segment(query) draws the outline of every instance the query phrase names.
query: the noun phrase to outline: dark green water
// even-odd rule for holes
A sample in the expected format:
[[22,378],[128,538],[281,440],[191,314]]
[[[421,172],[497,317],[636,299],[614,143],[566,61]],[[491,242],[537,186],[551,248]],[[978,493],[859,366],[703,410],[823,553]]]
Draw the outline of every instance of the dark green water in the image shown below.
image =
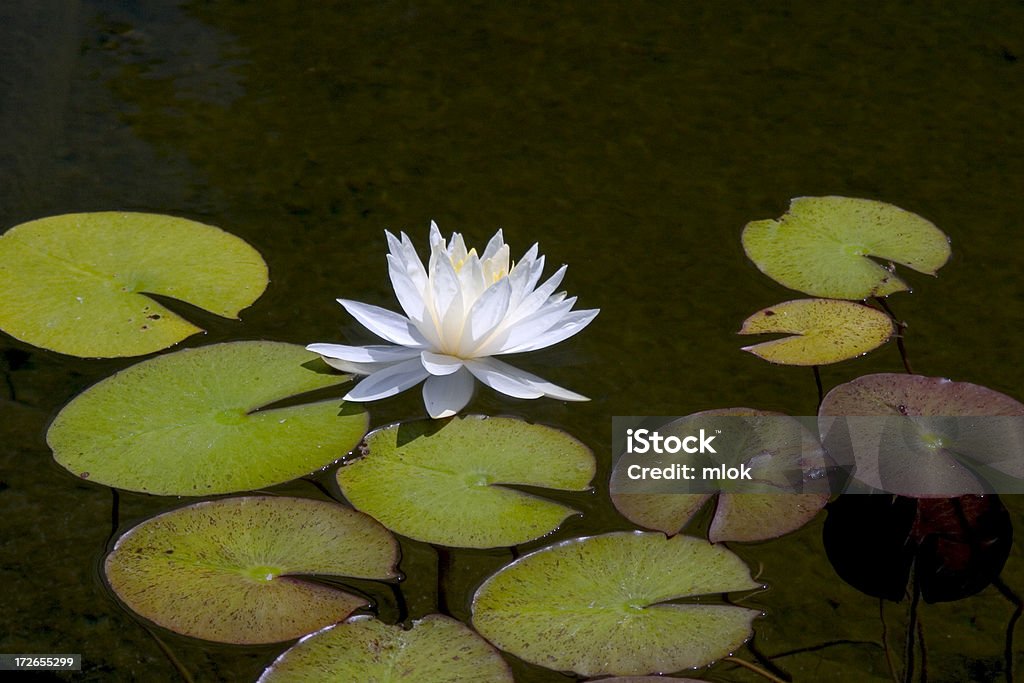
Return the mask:
[[[738,324],[754,310],[796,296],[760,275],[741,253],[738,233],[749,220],[779,216],[793,196],[832,194],[882,199],[925,216],[952,236],[954,257],[937,279],[910,276],[916,293],[891,298],[897,313],[910,322],[907,341],[916,371],[979,383],[1024,399],[1021,329],[1024,255],[1024,4],[1009,2],[935,3],[566,3],[561,5],[427,2],[93,2],[12,0],[0,7],[0,214],[4,228],[32,218],[75,211],[125,209],[172,213],[221,226],[254,244],[271,266],[271,287],[238,323],[194,315],[209,332],[182,346],[253,337],[293,342],[370,341],[333,300],[340,296],[395,308],[386,274],[383,229],[404,230],[422,245],[430,219],[480,245],[500,226],[517,256],[538,240],[550,266],[570,264],[564,287],[603,312],[588,330],[564,345],[522,358],[520,366],[594,398],[589,404],[513,401],[482,390],[470,406],[473,412],[514,414],[565,428],[591,445],[603,466],[594,495],[561,497],[586,513],[557,532],[556,538],[630,527],[610,508],[605,493],[612,414],[670,415],[738,405],[812,415],[816,398],[809,370],[771,366],[739,350]],[[111,527],[111,492],[79,481],[54,464],[42,436],[54,413],[78,391],[134,361],[82,361],[41,351],[2,336],[6,383],[0,385],[0,573],[0,652],[81,652],[87,664],[76,680],[176,680],[176,671],[150,635],[108,597],[97,575]],[[768,614],[757,622],[757,648],[773,660],[798,681],[890,681],[881,648],[878,603],[841,583],[822,555],[820,519],[794,535],[769,543],[735,548],[772,588],[755,600]],[[965,601],[922,608],[930,681],[998,680],[1010,605],[991,588]],[[282,648],[221,648],[160,634],[199,681],[252,680]],[[432,613],[435,557],[429,547],[406,542],[404,568],[412,616]],[[473,588],[510,556],[456,551],[451,588],[453,614],[464,618]],[[829,387],[867,372],[900,370],[896,349],[888,346],[868,357],[824,369]],[[370,407],[375,425],[422,414],[418,391]],[[178,501],[125,494],[120,501],[123,528]],[[1024,552],[1016,545],[1002,577],[1024,593]],[[701,676],[716,681],[764,680],[722,663]],[[888,631],[899,649],[906,607],[886,605]],[[516,663],[517,681],[565,681],[569,678]],[[1019,533],[1024,527],[1024,503],[1008,501]],[[315,496],[315,488],[295,483],[280,490]]]

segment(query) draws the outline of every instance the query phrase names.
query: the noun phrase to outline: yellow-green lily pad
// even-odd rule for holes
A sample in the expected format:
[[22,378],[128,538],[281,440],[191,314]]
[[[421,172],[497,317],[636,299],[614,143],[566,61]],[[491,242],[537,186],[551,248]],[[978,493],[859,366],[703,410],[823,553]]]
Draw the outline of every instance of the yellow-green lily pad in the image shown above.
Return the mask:
[[805,366],[831,364],[863,355],[887,342],[894,334],[894,326],[889,314],[855,302],[829,299],[801,299],[784,302],[758,311],[745,320],[739,332],[740,335],[782,333],[796,335],[748,346],[742,349],[772,363]]
[[828,196],[795,198],[791,201],[789,211],[777,220],[762,220],[748,223],[742,234],[742,242],[747,255],[764,274],[785,286],[814,296],[856,300],[910,290],[909,286],[895,274],[891,264],[899,264],[933,276],[951,255],[948,237],[929,221],[915,214],[886,203],[873,200]]
[[741,559],[724,547],[686,536],[667,538],[661,533],[619,532],[562,542],[523,556],[487,579],[472,599],[472,622],[478,632],[498,647],[524,660],[555,670],[572,671],[582,675],[638,675],[704,666],[733,652],[752,635],[752,622],[761,612],[732,604],[711,604],[710,599],[721,594],[759,588]]
[[327,681],[370,683],[461,683],[467,681],[478,683],[513,683],[513,677],[510,669],[499,653],[477,634],[456,620],[437,614],[432,614],[413,622],[411,629],[387,625],[372,617],[360,615],[306,637],[279,657],[261,676],[258,683],[319,683]]
[[304,579],[299,575],[327,575],[380,580],[395,579],[399,547],[393,536],[368,516],[336,503],[299,498],[254,496],[218,499],[194,504],[148,519],[121,536],[104,563],[105,576],[115,594],[130,609],[162,627],[188,636],[226,643],[251,644],[277,642],[299,637],[340,621],[368,603],[364,599],[329,586]]
[[218,228],[182,218],[154,214],[119,212],[99,212],[54,216],[20,224],[0,236],[0,329],[21,340],[39,347],[81,357],[113,357],[143,355],[169,347],[202,330],[155,301],[148,293],[175,298],[231,319],[261,296],[268,283],[267,267],[260,254],[245,241]]
[[366,436],[367,455],[341,467],[336,478],[345,497],[357,508],[369,514],[396,533],[433,544],[458,547],[488,548],[518,545],[551,532],[576,511],[567,506],[508,487],[514,485],[574,491],[587,490],[596,468],[592,453],[586,446],[564,432],[512,418],[469,416],[451,419],[439,425],[436,421],[409,422],[380,429]]
[[356,446],[368,427],[368,413],[352,404],[331,400],[266,410],[258,409],[293,396],[346,382],[350,377],[333,372],[315,355],[296,345],[273,342],[235,342],[179,351],[136,364],[94,385],[66,405],[52,423],[46,437],[58,463],[79,477],[113,487],[161,495],[206,495],[252,490],[284,482],[311,473],[344,456]]

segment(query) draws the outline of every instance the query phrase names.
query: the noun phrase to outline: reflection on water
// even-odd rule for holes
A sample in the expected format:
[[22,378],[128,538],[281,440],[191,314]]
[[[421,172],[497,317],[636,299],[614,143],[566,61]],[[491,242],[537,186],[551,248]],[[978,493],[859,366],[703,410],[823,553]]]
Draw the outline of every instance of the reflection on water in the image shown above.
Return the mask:
[[[6,2],[2,10],[2,225],[69,211],[127,208],[178,214],[223,226],[254,244],[271,264],[271,289],[238,323],[198,319],[209,332],[186,346],[232,339],[370,342],[333,302],[339,296],[394,308],[384,262],[384,228],[404,229],[421,242],[431,219],[481,245],[498,226],[518,252],[539,240],[550,268],[569,263],[565,287],[602,313],[584,336],[522,360],[522,367],[594,398],[590,403],[516,402],[481,390],[469,406],[472,412],[516,414],[564,428],[594,447],[607,482],[612,415],[678,415],[733,405],[813,415],[817,393],[809,370],[774,367],[739,351],[738,324],[752,312],[794,296],[761,277],[740,251],[739,231],[748,220],[781,214],[792,196],[834,194],[881,199],[921,214],[952,236],[954,256],[938,280],[910,275],[916,292],[891,302],[909,326],[906,344],[918,372],[979,383],[1021,398],[1024,375],[1016,360],[1023,288],[1019,274],[1022,159],[1020,82],[1024,9],[1016,5],[890,6],[870,14],[844,2],[823,6],[760,2],[742,6],[580,3],[559,9],[401,1],[364,5],[287,2],[170,3],[64,2]],[[39,351],[2,337],[4,382],[0,384],[2,575],[9,617],[0,651],[82,652],[87,662],[81,679],[173,679],[175,672],[154,641],[106,596],[96,572],[110,529],[110,491],[71,478],[54,464],[42,438],[48,420],[74,393],[132,361],[80,361]],[[777,661],[798,680],[888,680],[876,603],[841,583],[823,555],[820,518],[781,541],[736,548],[773,588],[758,598],[769,614],[758,625],[757,648]],[[991,588],[966,601],[922,608],[930,681],[985,680],[999,670],[1010,605]],[[161,634],[197,680],[251,680],[280,648],[223,651]],[[468,616],[459,602],[509,554],[459,551],[448,589],[455,617]],[[406,541],[409,609],[414,616],[434,611],[431,550]],[[556,538],[630,527],[611,509],[603,484]],[[823,370],[826,388],[869,372],[900,370],[894,347]],[[419,398],[412,394],[374,405],[374,424],[422,414]],[[167,500],[124,495],[119,518],[124,526],[170,505]],[[1002,576],[1008,585],[1024,588],[1024,553],[1015,546]],[[568,680],[556,674],[517,664],[522,681]],[[888,607],[890,635],[901,633],[902,608]],[[755,680],[725,663],[714,672],[730,680]],[[1024,506],[1011,498],[1005,502],[1019,529]],[[313,487],[298,483],[281,490],[316,497]]]

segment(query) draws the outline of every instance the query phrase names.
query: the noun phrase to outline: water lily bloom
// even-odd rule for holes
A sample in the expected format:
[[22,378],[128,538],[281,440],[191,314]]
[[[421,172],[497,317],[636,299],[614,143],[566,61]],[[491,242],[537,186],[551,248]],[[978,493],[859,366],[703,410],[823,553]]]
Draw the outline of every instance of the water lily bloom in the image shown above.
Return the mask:
[[576,334],[592,321],[599,310],[571,310],[577,299],[555,291],[567,270],[564,265],[538,287],[545,262],[535,243],[511,268],[509,252],[500,230],[493,236],[480,257],[474,249],[467,251],[462,235],[455,232],[447,243],[433,221],[430,230],[430,258],[425,269],[410,239],[402,232],[399,238],[386,231],[390,252],[387,257],[390,278],[405,316],[376,306],[344,299],[337,300],[359,323],[390,344],[359,347],[324,343],[310,344],[307,349],[321,355],[333,367],[365,377],[344,399],[354,401],[370,401],[392,396],[426,380],[422,390],[426,409],[432,418],[450,417],[460,411],[471,399],[475,378],[497,391],[518,398],[531,399],[546,396],[563,400],[581,401],[587,398],[498,360],[496,356],[542,349]]

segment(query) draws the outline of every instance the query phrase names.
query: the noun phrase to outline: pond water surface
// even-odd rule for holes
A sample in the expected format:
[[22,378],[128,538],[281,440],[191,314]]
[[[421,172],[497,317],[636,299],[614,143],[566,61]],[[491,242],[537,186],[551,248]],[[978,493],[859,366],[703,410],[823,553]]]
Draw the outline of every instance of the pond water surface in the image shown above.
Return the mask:
[[[588,404],[512,400],[482,389],[468,408],[472,412],[515,415],[563,428],[589,444],[601,464],[594,493],[559,496],[585,513],[523,551],[564,538],[632,527],[611,508],[607,493],[612,415],[679,415],[732,405],[813,415],[817,396],[809,369],[772,366],[739,350],[738,325],[750,312],[796,296],[762,276],[744,257],[738,237],[745,222],[782,215],[791,197],[832,194],[885,200],[926,217],[951,235],[954,257],[937,278],[909,275],[916,292],[890,298],[897,315],[909,321],[907,346],[917,372],[978,383],[1024,399],[1021,329],[1024,252],[1024,5],[1005,2],[877,4],[774,2],[505,4],[398,0],[370,3],[286,0],[167,2],[15,0],[1,8],[0,226],[67,212],[122,209],[176,214],[219,226],[251,242],[270,263],[271,287],[238,323],[181,306],[209,332],[180,346],[241,339],[367,343],[369,338],[334,301],[338,296],[395,308],[386,272],[384,229],[403,230],[424,245],[430,220],[480,246],[500,226],[516,257],[538,240],[549,270],[568,262],[565,289],[602,314],[572,341],[518,360],[520,366],[593,398]],[[0,335],[0,583],[4,592],[0,652],[83,653],[86,665],[68,680],[179,680],[177,670],[153,637],[107,595],[98,570],[112,532],[110,490],[75,479],[54,463],[43,438],[47,424],[71,396],[135,360],[81,360],[43,351]],[[879,603],[839,581],[821,550],[822,516],[799,532],[773,542],[732,546],[771,589],[754,599],[767,615],[756,622],[756,650],[797,681],[891,681],[881,646]],[[971,599],[921,608],[929,681],[1003,680],[1005,633],[1014,607],[990,587]],[[159,637],[197,681],[252,680],[284,647],[220,648],[161,632]],[[449,596],[452,615],[465,619],[474,587],[511,557],[509,551],[454,551]],[[433,549],[403,540],[406,597],[413,618],[436,611]],[[902,369],[891,344],[867,357],[823,369],[826,388],[870,372]],[[123,493],[116,523],[123,529],[180,501]],[[374,426],[424,414],[418,390],[370,407]],[[721,663],[696,675],[715,681],[763,680],[733,664]],[[1024,594],[1024,552],[1016,545],[1002,576],[1007,585]],[[512,660],[518,681],[566,681],[570,677]],[[900,652],[907,605],[884,607],[889,636]],[[300,481],[274,490],[318,497],[317,489]],[[1024,528],[1024,503],[1007,500],[1017,530]],[[1019,632],[1015,666],[1024,668]]]

